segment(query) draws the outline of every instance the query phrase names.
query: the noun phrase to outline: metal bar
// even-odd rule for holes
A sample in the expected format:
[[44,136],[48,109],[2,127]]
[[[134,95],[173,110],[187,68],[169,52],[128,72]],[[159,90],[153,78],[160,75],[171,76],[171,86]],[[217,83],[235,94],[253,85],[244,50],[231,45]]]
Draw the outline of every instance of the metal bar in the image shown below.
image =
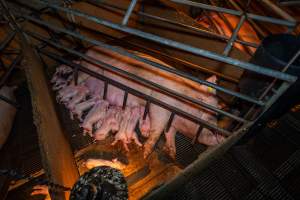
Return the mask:
[[13,61],[9,67],[8,68],[8,69],[0,80],[0,90],[1,88],[2,87],[3,87],[5,83],[11,74],[12,72],[20,61],[22,60],[23,56],[22,54],[19,54]]
[[3,62],[0,56],[0,68],[3,68],[4,72],[6,69],[5,64]]
[[18,109],[19,107],[20,109],[20,105],[16,102],[12,100],[11,100],[8,98],[0,94],[0,100],[1,100],[5,102],[8,104],[12,105],[13,106]]
[[129,92],[125,91],[123,102],[122,108],[124,111],[127,103],[128,96],[128,93]]
[[135,44],[133,44],[127,41],[123,40],[121,41],[128,45],[129,45],[133,47],[138,47],[138,48],[146,50],[148,52],[156,53],[156,54],[167,58],[173,60],[177,62],[175,63],[180,63],[191,68],[199,70],[206,73],[216,75],[218,78],[235,83],[239,83],[239,80],[235,78],[228,76],[227,76],[223,74],[209,69],[198,65],[182,59],[174,57],[160,51],[154,50],[141,45]]
[[[188,79],[200,84],[206,85],[215,89],[231,95],[256,104],[262,106],[264,105],[264,103],[246,95],[236,92],[227,89],[217,85],[204,80],[199,79],[184,72],[179,71],[175,69],[168,67],[152,61],[138,56],[118,47],[106,44],[96,40],[90,39],[82,35],[65,30],[44,22],[40,20],[38,20],[28,16],[24,16],[24,18],[28,19],[28,20],[44,26],[50,27],[54,29],[74,36],[91,43],[113,51],[117,52],[121,54],[148,64],[150,65],[171,73],[181,76]],[[293,77],[294,76],[286,75],[289,77]]]
[[296,23],[296,19],[294,18],[282,9],[275,4],[269,0],[260,0],[264,3],[275,12],[283,18],[289,21],[295,21]]
[[104,82],[104,86],[103,99],[106,100],[107,98],[108,84],[107,82]]
[[132,0],[123,19],[122,24],[124,26],[126,26],[130,17],[130,15],[131,15],[134,8],[137,2],[137,0]]
[[[165,57],[176,61],[193,68],[196,69],[200,70],[206,73],[213,74],[224,80],[236,83],[240,82],[239,81],[238,79],[228,76],[227,76],[223,74],[209,69],[195,64],[188,61],[177,58],[156,50],[145,47],[146,46],[139,45],[135,43],[134,44],[122,39],[122,44],[126,44],[126,46],[131,45],[129,46],[137,47],[141,49],[145,49],[146,50],[160,55]],[[108,4],[102,3],[99,5],[92,2],[94,1],[89,0],[88,3],[101,7],[103,7],[105,8],[105,5],[109,5]],[[99,32],[96,33],[101,34],[105,37],[120,40],[119,38],[116,38],[110,35],[109,35]],[[259,46],[255,44],[247,46],[258,47]],[[121,9],[122,8],[116,7],[117,8]],[[103,6],[102,4],[106,4]],[[230,37],[225,36],[228,38]],[[115,6],[112,7],[115,8]],[[202,29],[197,29],[200,30]]]
[[[238,16],[242,16],[243,14],[243,12],[235,10],[219,7],[191,1],[187,0],[170,0],[173,2],[188,5],[201,8],[207,10],[215,11],[217,12],[221,12],[229,14]],[[262,16],[250,13],[245,13],[246,17],[255,20],[267,22],[275,24],[282,25],[290,27],[294,27],[297,25],[296,21],[292,21],[284,20],[279,19],[265,16]]]
[[147,101],[145,107],[145,109],[143,115],[143,120],[146,120],[147,115],[149,111],[150,103],[150,101]]
[[[248,70],[252,71],[268,76],[280,79],[285,81],[292,82],[296,81],[296,77],[273,70],[269,69],[249,63],[228,57],[223,56],[216,53],[201,49],[172,40],[165,38],[152,34],[135,29],[127,27],[122,26],[100,18],[86,14],[77,10],[59,7],[59,6],[51,4],[45,2],[45,4],[52,8],[69,13],[72,13],[78,16],[83,17],[90,20],[102,25],[121,31],[147,39],[155,42],[186,51],[192,53],[196,55],[203,56],[215,60],[239,67]],[[27,19],[33,18],[26,16]]]
[[75,85],[78,85],[78,70],[76,67],[74,70],[74,75],[73,73]]
[[[141,84],[145,85],[148,87],[152,88],[157,89],[161,92],[181,100],[187,101],[203,107],[213,111],[224,115],[241,122],[247,122],[247,121],[239,117],[210,105],[198,100],[172,90],[153,82],[147,80],[140,77],[136,75],[123,70],[109,65],[98,60],[94,61],[100,63],[101,66],[107,70],[115,72],[127,77],[128,78],[132,80],[137,81]],[[27,31],[28,34],[51,45],[69,52],[71,51],[67,48],[59,44],[55,43],[52,41],[46,39],[34,33],[29,32]],[[91,58],[81,53],[74,51],[70,52],[81,57],[85,59],[89,62],[91,61]]]
[[3,41],[0,46],[0,51],[1,51],[6,48],[7,45],[12,41],[16,34],[16,32],[14,31],[8,35]]
[[203,129],[203,126],[199,125],[198,130],[197,128],[197,132],[195,136],[192,141],[192,144],[196,144],[197,140],[199,137]]
[[165,128],[165,132],[168,132],[171,126],[175,116],[176,115],[172,112],[167,124]]
[[[53,53],[48,52],[44,50],[40,50],[39,53],[40,52],[48,57],[65,64],[73,68],[78,67],[79,71],[83,72],[103,81],[108,82],[109,82],[109,84],[113,85],[136,96],[144,99],[165,109],[170,110],[176,114],[198,124],[202,124],[205,128],[212,129],[226,136],[231,135],[231,133],[230,132],[226,130],[209,123],[190,114],[175,107],[161,101],[151,96],[145,94],[139,91],[122,84],[114,80],[103,75],[93,71],[74,63],[62,58],[59,56]],[[99,61],[87,56],[90,62],[92,62],[95,64],[103,66],[103,63],[99,62]],[[77,52],[70,49],[67,51],[72,52],[76,55],[80,56],[80,53]],[[85,55],[81,55],[83,56],[81,57],[85,59]],[[112,67],[112,66],[105,64],[108,66]]]
[[224,56],[228,56],[228,55],[230,52],[234,43],[234,42],[236,39],[238,35],[238,33],[246,19],[246,17],[247,16],[243,15],[240,20],[236,27],[235,26],[234,31],[231,36],[231,37],[226,46],[223,53]]
[[[260,28],[258,24],[251,19],[248,19],[248,20],[256,31],[261,35],[259,36],[265,37],[266,35],[266,33]],[[230,4],[236,9],[240,11],[242,11],[241,7],[233,0],[229,0]]]
[[[197,32],[206,36],[208,36],[224,40],[229,40],[230,38],[225,35],[218,34],[192,26],[178,22],[170,20],[171,19],[164,18],[146,13],[139,11],[133,11],[134,14],[141,16],[146,17],[157,20],[165,22],[171,24],[184,27]],[[116,9],[122,11],[126,11],[118,6],[107,4],[103,2],[101,4],[97,4],[93,2],[95,1],[89,0],[87,2],[93,5],[106,8],[108,7]],[[254,43],[245,41],[238,39],[235,42],[256,48],[260,45]]]

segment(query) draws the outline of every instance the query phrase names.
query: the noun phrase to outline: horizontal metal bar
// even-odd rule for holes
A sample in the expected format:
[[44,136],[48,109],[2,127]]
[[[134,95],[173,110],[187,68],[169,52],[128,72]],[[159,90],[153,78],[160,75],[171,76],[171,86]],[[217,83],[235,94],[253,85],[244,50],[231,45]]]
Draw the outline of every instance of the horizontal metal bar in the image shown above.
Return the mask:
[[[223,40],[228,40],[231,38],[230,37],[216,33],[212,32],[193,26],[182,23],[175,21],[169,20],[171,19],[164,18],[146,13],[139,11],[133,11],[134,14],[156,20],[165,22],[171,24],[184,27],[194,31],[198,32],[203,35],[211,37],[216,38]],[[111,8],[122,11],[126,11],[120,7],[114,5],[106,4],[105,2],[101,2],[101,4],[97,4],[96,1],[92,0],[88,0],[87,2],[95,6],[106,8]],[[258,44],[237,39],[234,42],[242,44],[248,46],[256,48],[259,46]]]
[[[218,113],[226,116],[236,120],[237,121],[245,123],[249,121],[245,120],[244,119],[227,112],[198,100],[177,92],[175,91],[155,83],[147,80],[136,75],[115,67],[102,62],[97,60],[97,64],[101,63],[101,66],[107,70],[112,71],[116,73],[118,73],[130,79],[138,82],[150,88],[152,88],[158,90],[163,93],[184,101],[193,103],[194,104]],[[25,32],[32,36],[49,44],[56,47],[70,52],[70,49],[67,48],[50,40],[45,39],[38,35],[30,32]],[[89,61],[89,57],[81,53],[72,51],[71,53],[73,53]]]
[[239,83],[239,80],[236,78],[231,77],[215,71],[209,69],[198,65],[182,59],[175,57],[172,56],[157,50],[145,47],[146,46],[131,43],[130,42],[125,40],[120,40],[123,41],[121,42],[126,44],[126,46],[138,47],[138,48],[146,50],[147,52],[151,52],[157,54],[157,55],[165,57],[174,61],[176,61],[176,63],[180,63],[188,67],[199,70],[206,73],[215,75],[220,79],[228,81],[235,83]]
[[14,31],[10,33],[3,41],[0,46],[0,51],[1,51],[6,48],[7,45],[12,41],[16,34],[16,32]]
[[246,95],[236,92],[227,89],[217,85],[204,80],[199,79],[184,72],[179,71],[175,69],[168,67],[165,66],[147,59],[140,57],[121,48],[106,44],[102,42],[88,38],[82,35],[57,27],[40,20],[34,18],[29,16],[24,16],[27,20],[31,21],[43,26],[49,27],[58,31],[60,31],[68,34],[83,40],[91,43],[92,44],[111,50],[126,56],[137,60],[148,64],[154,67],[156,67],[162,70],[170,72],[188,79],[200,84],[206,85],[220,91],[225,93],[242,99],[255,104],[262,106],[264,105],[264,103]]
[[228,57],[223,56],[216,53],[201,49],[172,40],[158,36],[156,35],[131,28],[122,26],[100,18],[93,16],[87,14],[80,11],[61,7],[56,5],[50,4],[42,0],[45,4],[52,8],[79,16],[88,19],[97,23],[108,27],[114,29],[144,38],[155,42],[186,51],[192,53],[196,55],[203,56],[215,60],[239,67],[248,70],[252,71],[268,76],[280,79],[285,81],[292,82],[296,81],[296,77],[288,74],[282,73],[278,71],[266,68],[242,61]]
[[[48,52],[42,49],[43,50],[39,50],[39,52],[61,63],[63,63],[73,68],[78,68],[79,71],[83,72],[103,81],[107,82],[110,84],[115,86],[136,96],[147,100],[154,104],[155,104],[163,108],[171,111],[175,113],[175,114],[185,118],[193,122],[200,124],[209,129],[211,129],[215,130],[224,135],[228,136],[232,134],[230,132],[226,130],[209,123],[190,114],[177,108],[177,107],[172,106],[159,100],[143,93],[139,91],[122,84],[114,80],[103,75],[88,69],[82,66],[62,58],[62,57],[53,53]],[[95,62],[95,64],[103,66],[103,63],[99,62],[88,56],[86,56],[90,62]],[[107,65],[111,68],[112,66]],[[74,50],[71,50],[70,48],[70,52]],[[75,51],[76,54],[79,53]]]
[[[225,13],[238,16],[242,16],[244,14],[242,13],[244,12],[235,10],[219,7],[210,5],[197,2],[195,2],[187,0],[170,0],[173,2],[188,5],[201,8],[207,10]],[[279,19],[265,16],[258,15],[250,13],[245,13],[246,17],[255,20],[267,22],[279,25],[282,25],[290,27],[296,27],[297,23],[296,21],[292,21]]]
[[122,24],[123,25],[127,25],[129,19],[131,14],[132,14],[132,12],[137,2],[137,0],[131,0],[131,2],[123,19]]
[[22,60],[23,56],[22,54],[19,54],[13,61],[10,66],[9,66],[7,71],[5,73],[0,80],[0,90],[2,86],[4,86],[5,83],[11,74],[14,69],[17,65]]

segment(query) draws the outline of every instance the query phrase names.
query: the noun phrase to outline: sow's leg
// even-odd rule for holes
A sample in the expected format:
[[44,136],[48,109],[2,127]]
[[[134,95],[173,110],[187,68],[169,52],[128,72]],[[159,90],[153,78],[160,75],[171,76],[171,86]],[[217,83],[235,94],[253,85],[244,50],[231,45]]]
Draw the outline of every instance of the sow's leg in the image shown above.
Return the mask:
[[144,158],[148,157],[149,155],[153,150],[153,148],[160,136],[163,132],[165,128],[171,114],[170,112],[165,109],[160,107],[156,105],[151,104],[150,107],[149,112],[150,116],[151,126],[150,130],[149,137],[144,145]]

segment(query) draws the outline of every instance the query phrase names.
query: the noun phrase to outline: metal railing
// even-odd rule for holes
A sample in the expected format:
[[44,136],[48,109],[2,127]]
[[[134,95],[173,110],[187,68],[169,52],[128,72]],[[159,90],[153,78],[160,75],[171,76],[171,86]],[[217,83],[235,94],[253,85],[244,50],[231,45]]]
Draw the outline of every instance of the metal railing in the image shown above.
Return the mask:
[[[155,89],[160,92],[181,100],[187,102],[228,117],[242,124],[239,129],[233,132],[226,130],[201,119],[175,107],[120,83],[110,78],[92,71],[82,66],[60,57],[59,55],[41,48],[37,50],[41,54],[73,68],[75,73],[79,71],[90,75],[104,81],[105,85],[104,91],[107,91],[108,84],[113,85],[125,91],[123,105],[126,105],[127,97],[130,94],[143,98],[147,101],[144,118],[149,110],[149,105],[154,104],[158,105],[168,110],[172,113],[166,128],[168,129],[175,115],[179,115],[200,125],[198,132],[195,138],[199,136],[201,128],[204,127],[215,131],[228,137],[226,141],[202,153],[196,161],[185,169],[177,176],[145,199],[163,199],[170,192],[188,180],[195,174],[206,167],[215,157],[220,155],[237,142],[256,121],[298,78],[284,72],[299,55],[299,53],[295,55],[282,72],[270,69],[235,59],[228,56],[234,42],[238,42],[244,45],[249,45],[236,39],[240,29],[243,24],[248,18],[254,20],[286,26],[293,29],[296,25],[296,21],[278,19],[225,8],[218,7],[184,0],[170,0],[173,2],[192,6],[196,6],[206,10],[225,13],[238,16],[240,20],[231,37],[229,38],[222,38],[227,40],[227,44],[222,55],[195,47],[127,26],[129,20],[132,13],[136,13],[143,16],[146,16],[170,23],[182,25],[179,23],[167,20],[145,13],[132,11],[137,3],[136,0],[131,1],[122,21],[118,24],[77,10],[63,7],[59,5],[51,4],[43,0],[39,2],[54,10],[86,19],[109,28],[133,35],[137,36],[141,38],[171,47],[216,61],[229,64],[241,69],[250,71],[270,77],[281,82],[280,86],[275,92],[269,100],[265,101],[263,97],[270,91],[274,84],[269,86],[262,96],[255,98],[223,87],[198,78],[189,74],[145,58],[131,52],[125,49],[104,43],[73,31],[51,24],[44,20],[31,16],[22,16],[28,21],[34,24],[66,35],[115,52],[122,55],[139,61],[145,63],[158,70],[162,70],[176,75],[192,81],[196,83],[205,85],[232,96],[262,108],[260,115],[251,121],[200,101],[145,79],[136,75],[100,61],[56,42],[40,34],[24,30],[27,35],[53,47],[58,50],[63,51],[101,67],[106,70],[113,72],[135,81],[147,87]],[[104,92],[104,98],[106,98],[106,92]],[[252,114],[251,109],[248,113]]]

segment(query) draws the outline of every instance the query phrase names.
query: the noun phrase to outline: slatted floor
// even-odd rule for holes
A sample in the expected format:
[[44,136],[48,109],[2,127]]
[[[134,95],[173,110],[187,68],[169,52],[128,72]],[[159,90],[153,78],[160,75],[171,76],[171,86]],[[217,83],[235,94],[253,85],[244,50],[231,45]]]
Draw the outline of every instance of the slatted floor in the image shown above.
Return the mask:
[[181,190],[169,199],[207,200],[240,199],[250,200],[263,199],[281,200],[290,199],[300,199],[300,131],[299,127],[300,123],[300,117],[299,113],[289,113],[281,118],[276,126],[271,128],[269,127],[264,128],[256,137],[247,144],[234,147],[221,158],[213,162],[207,169],[192,180]]

